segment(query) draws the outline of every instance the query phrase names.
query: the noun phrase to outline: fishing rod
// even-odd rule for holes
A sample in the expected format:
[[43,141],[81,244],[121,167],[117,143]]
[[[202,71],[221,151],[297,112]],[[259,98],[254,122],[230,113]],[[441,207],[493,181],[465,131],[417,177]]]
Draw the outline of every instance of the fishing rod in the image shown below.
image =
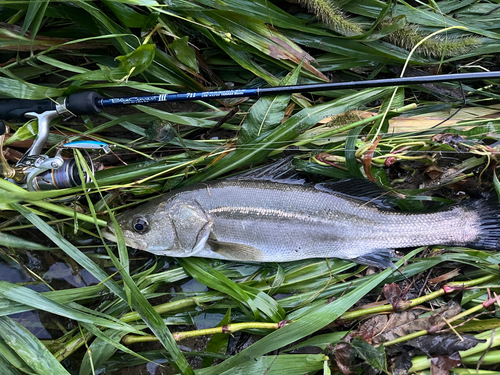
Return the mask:
[[116,98],[104,99],[106,98],[97,99],[96,106],[102,108],[126,105],[159,103],[164,102],[174,102],[230,98],[245,97],[258,97],[270,95],[338,90],[347,89],[360,89],[374,87],[384,87],[424,84],[457,81],[461,82],[496,78],[500,78],[500,71],[489,72],[466,73],[426,76],[392,78],[361,81],[339,82],[302,85],[280,86],[264,88],[236,89],[169,94],[164,94],[147,96]]
[[[80,141],[67,143],[59,147],[55,157],[50,157],[41,153],[48,138],[51,121],[59,117],[68,118],[80,115],[96,115],[105,108],[130,105],[219,99],[243,97],[251,97],[348,89],[360,89],[374,87],[389,87],[448,82],[464,82],[500,78],[500,71],[487,72],[465,73],[356,81],[256,88],[248,88],[195,92],[111,98],[103,98],[95,91],[85,91],[54,99],[50,98],[37,100],[21,99],[0,99],[0,155],[1,171],[4,177],[29,190],[42,190],[59,189],[81,185],[75,159],[62,159],[61,152],[62,148],[85,149],[99,149],[109,153],[109,146],[103,142],[93,141]],[[24,121],[27,119],[36,119],[38,123],[38,133],[32,145],[14,167],[9,166],[3,155],[3,143],[8,130],[2,120]]]

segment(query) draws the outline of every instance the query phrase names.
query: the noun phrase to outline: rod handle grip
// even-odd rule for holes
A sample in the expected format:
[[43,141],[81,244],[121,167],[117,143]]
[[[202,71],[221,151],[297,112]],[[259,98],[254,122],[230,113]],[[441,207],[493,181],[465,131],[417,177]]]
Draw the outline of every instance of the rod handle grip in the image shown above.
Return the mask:
[[32,112],[38,113],[42,113],[48,111],[55,110],[56,106],[56,103],[50,99],[31,100],[27,99],[0,99],[0,119],[5,120],[26,120],[25,113]]
[[[99,94],[93,91],[86,91],[69,95],[65,99],[63,107],[54,100],[49,98],[36,100],[24,99],[0,99],[0,120],[7,120],[21,121],[26,120],[25,114],[31,112],[39,114],[50,111],[57,110],[60,115],[90,115],[99,113],[102,108],[98,103],[101,98]],[[66,113],[61,113],[62,108]]]

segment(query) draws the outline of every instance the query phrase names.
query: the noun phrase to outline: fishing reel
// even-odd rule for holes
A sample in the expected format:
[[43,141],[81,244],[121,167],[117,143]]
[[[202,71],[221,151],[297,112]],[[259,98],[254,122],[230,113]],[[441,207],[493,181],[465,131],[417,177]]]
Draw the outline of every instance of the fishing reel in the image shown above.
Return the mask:
[[[79,141],[66,143],[58,147],[55,156],[51,157],[41,152],[49,136],[49,130],[51,121],[58,117],[70,118],[76,115],[97,113],[101,110],[96,104],[96,100],[100,97],[94,92],[83,92],[53,101],[52,99],[34,100],[9,99],[0,101],[0,119],[12,120],[25,120],[29,118],[38,119],[38,132],[32,145],[13,167],[9,165],[3,153],[3,144],[10,129],[0,120],[0,152],[1,172],[5,178],[29,191],[36,191],[68,188],[82,185],[77,163],[74,158],[64,159],[61,154],[63,149],[81,149],[85,151],[89,149],[99,149],[107,153],[111,150],[106,143],[97,141]],[[90,176],[84,171],[86,182],[90,182]],[[90,166],[93,173],[94,165],[90,159]]]

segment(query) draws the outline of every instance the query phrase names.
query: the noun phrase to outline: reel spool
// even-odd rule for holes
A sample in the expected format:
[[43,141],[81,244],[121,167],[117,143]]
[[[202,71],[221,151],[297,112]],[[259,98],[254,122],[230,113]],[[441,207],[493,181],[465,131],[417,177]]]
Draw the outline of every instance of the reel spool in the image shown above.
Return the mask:
[[[3,134],[0,134],[0,172],[5,178],[30,191],[43,191],[68,188],[79,186],[82,184],[76,160],[73,158],[67,159],[63,159],[61,155],[61,151],[64,147],[68,149],[75,148],[82,149],[88,155],[85,157],[93,175],[95,170],[94,165],[90,156],[87,151],[89,149],[99,149],[107,153],[111,151],[107,143],[95,141],[79,141],[67,143],[58,148],[56,155],[53,158],[46,155],[30,155],[28,151],[17,163],[15,167],[11,167],[5,159],[3,155],[3,143],[5,136],[8,132],[8,128],[2,129],[3,122],[0,121],[0,133],[3,129]],[[83,169],[83,173],[86,184],[91,182],[90,175]]]
[[[60,147],[55,157],[49,158],[45,155],[39,156],[37,161],[25,170],[25,175],[27,175],[25,182],[25,188],[30,191],[42,191],[75,187],[82,184],[77,163],[74,158],[64,159],[60,155],[63,148],[72,149],[78,148],[84,151],[86,155],[85,159],[90,168],[92,176],[95,172],[95,166],[87,150],[90,149],[97,149],[104,150],[106,153],[110,151],[109,146],[103,142],[89,141],[78,141],[67,143]],[[81,168],[85,179],[85,183],[91,183],[90,175],[86,172],[85,168]]]
[[[82,181],[81,181],[75,159],[65,159],[62,166],[57,169],[50,169],[40,173],[27,181],[27,189],[33,191],[44,191],[49,190],[69,188],[81,185]],[[90,177],[84,170],[83,172],[86,184],[90,182]],[[93,162],[90,167],[94,170]]]

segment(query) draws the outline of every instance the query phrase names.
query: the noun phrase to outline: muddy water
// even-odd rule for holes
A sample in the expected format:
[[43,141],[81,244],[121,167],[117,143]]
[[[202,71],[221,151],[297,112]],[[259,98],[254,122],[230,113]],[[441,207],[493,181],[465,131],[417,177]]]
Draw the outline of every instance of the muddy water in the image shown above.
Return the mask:
[[[61,251],[34,251],[17,249],[15,254],[3,249],[0,254],[0,280],[23,286],[38,292],[47,292],[53,290],[76,288],[98,284],[98,280],[86,270],[81,268]],[[61,323],[64,328],[69,329],[70,321],[42,311],[32,310],[10,316],[40,339],[47,340],[55,339],[61,336]]]

